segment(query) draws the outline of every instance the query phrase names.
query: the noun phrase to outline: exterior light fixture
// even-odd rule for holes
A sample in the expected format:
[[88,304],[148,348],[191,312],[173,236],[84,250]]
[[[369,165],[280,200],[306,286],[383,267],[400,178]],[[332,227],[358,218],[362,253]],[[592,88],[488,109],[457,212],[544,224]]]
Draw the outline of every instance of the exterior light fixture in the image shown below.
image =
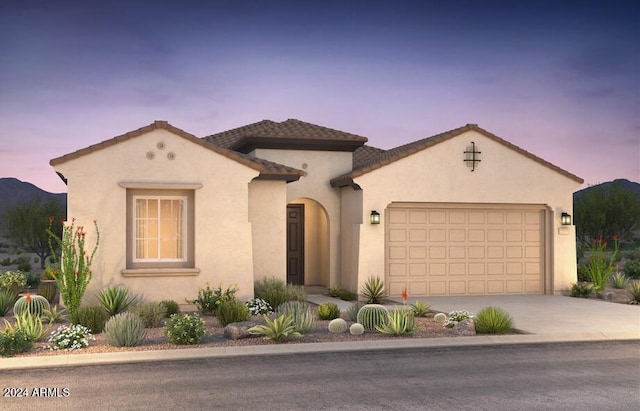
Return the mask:
[[380,215],[376,210],[372,210],[370,216],[370,221],[372,225],[379,224],[380,224]]
[[561,215],[561,224],[566,226],[567,225],[571,225],[571,215],[565,212],[564,211]]

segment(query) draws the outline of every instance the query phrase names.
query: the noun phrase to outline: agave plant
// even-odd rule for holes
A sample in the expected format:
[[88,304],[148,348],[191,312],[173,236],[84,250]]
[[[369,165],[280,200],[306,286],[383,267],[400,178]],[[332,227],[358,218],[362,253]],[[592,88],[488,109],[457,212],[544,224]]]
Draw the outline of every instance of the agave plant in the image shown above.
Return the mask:
[[362,296],[363,296],[368,304],[381,304],[388,295],[387,290],[385,289],[383,281],[378,277],[369,277],[361,291]]
[[392,311],[388,315],[388,321],[384,324],[380,326],[376,326],[376,330],[382,333],[390,335],[398,336],[410,334],[414,332],[416,328],[415,325],[415,318],[413,312],[408,310],[400,309]]
[[291,316],[281,315],[273,320],[271,320],[267,315],[263,315],[266,325],[258,325],[250,328],[248,332],[252,334],[261,335],[266,339],[272,340],[278,344],[288,337],[296,337],[303,336],[296,329]]
[[136,295],[130,295],[129,290],[125,287],[110,286],[105,289],[98,291],[97,296],[100,303],[103,306],[110,316],[126,311],[131,307],[136,305],[141,301],[140,297]]

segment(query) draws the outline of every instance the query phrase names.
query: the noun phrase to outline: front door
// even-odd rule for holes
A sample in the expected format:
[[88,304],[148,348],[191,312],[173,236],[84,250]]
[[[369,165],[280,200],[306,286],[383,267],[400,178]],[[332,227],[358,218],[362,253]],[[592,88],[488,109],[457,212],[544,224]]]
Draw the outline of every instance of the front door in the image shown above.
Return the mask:
[[298,285],[304,285],[304,204],[291,204],[287,206],[287,283]]

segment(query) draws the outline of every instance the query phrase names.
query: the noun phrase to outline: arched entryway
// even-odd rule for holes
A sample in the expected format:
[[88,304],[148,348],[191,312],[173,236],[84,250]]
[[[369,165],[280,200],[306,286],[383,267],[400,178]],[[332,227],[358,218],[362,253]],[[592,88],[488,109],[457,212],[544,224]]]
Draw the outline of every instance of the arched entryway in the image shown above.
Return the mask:
[[299,198],[290,202],[287,206],[287,282],[298,285],[329,285],[329,225],[328,214],[322,205],[316,201],[308,198]]

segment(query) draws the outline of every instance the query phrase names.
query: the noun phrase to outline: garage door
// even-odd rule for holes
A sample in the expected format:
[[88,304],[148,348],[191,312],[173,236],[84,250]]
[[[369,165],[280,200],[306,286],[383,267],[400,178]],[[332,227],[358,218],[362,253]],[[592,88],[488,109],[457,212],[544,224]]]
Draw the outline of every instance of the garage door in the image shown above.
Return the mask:
[[490,206],[415,204],[406,205],[393,203],[386,209],[386,283],[392,295],[399,295],[405,286],[410,295],[474,295],[497,294],[540,294],[544,293],[545,263],[544,225],[545,206]]

